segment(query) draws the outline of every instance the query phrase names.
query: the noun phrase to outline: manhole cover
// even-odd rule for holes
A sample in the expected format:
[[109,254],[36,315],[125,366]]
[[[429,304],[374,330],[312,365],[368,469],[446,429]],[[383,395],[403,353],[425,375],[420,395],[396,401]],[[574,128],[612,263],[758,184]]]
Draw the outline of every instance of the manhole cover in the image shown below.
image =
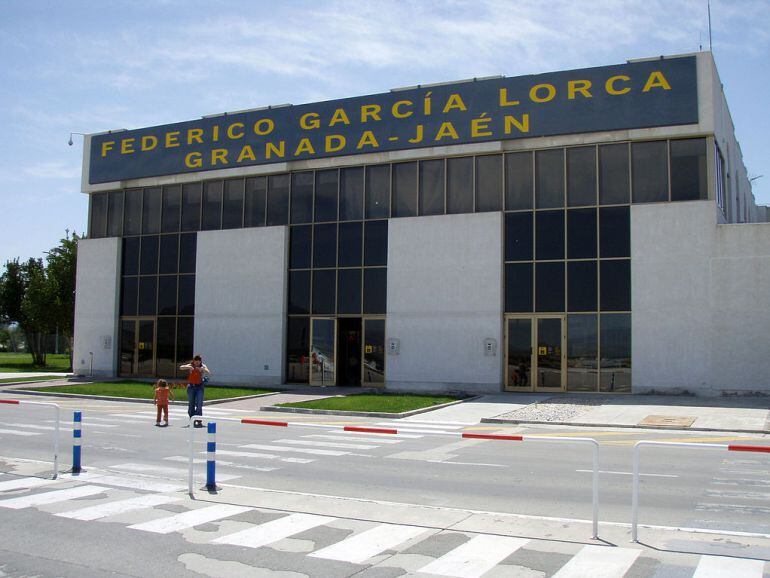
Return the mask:
[[679,427],[686,428],[691,426],[696,419],[696,417],[686,416],[675,416],[653,415],[649,415],[637,424],[640,426],[659,427]]

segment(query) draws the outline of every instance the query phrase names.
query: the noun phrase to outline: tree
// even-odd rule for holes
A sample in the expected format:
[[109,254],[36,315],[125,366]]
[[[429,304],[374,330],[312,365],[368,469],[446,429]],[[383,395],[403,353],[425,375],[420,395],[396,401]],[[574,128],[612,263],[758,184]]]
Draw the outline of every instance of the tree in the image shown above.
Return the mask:
[[71,235],[67,229],[65,238],[61,238],[60,245],[47,252],[47,274],[54,286],[54,299],[51,305],[55,326],[67,341],[67,347],[71,352],[74,338],[74,319],[77,249],[79,238],[76,232]]

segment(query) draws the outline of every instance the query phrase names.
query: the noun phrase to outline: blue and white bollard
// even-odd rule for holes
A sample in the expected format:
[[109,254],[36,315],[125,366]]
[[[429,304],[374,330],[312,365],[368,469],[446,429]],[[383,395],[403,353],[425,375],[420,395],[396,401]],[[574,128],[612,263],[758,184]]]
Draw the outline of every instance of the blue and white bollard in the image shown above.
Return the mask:
[[75,411],[73,421],[73,458],[72,473],[81,473],[81,447],[82,431],[81,427],[82,423],[82,411]]
[[211,492],[216,491],[215,473],[216,433],[216,422],[208,422],[207,427],[208,436],[207,449],[207,464],[206,489]]

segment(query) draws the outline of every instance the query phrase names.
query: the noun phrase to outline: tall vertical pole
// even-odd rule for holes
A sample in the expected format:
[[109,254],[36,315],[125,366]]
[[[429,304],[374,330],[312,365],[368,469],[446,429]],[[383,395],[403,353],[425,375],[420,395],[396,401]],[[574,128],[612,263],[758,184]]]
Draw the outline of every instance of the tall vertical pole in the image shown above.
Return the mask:
[[710,0],[708,0],[707,5],[708,15],[708,19],[709,41],[709,50],[713,52],[712,43],[712,36],[711,19],[710,4]]
[[81,427],[82,423],[82,411],[74,411],[73,428],[73,458],[72,473],[76,474],[81,472],[81,447],[82,431]]

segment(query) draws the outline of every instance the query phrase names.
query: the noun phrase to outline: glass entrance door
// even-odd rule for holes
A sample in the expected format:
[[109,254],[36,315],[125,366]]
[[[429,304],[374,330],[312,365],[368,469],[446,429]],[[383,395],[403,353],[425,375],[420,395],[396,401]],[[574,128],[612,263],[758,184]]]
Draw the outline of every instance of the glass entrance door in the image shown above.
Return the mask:
[[335,385],[336,381],[335,363],[336,353],[336,320],[327,318],[311,318],[310,375],[310,384],[320,386]]
[[564,329],[565,325],[563,316],[537,316],[535,317],[511,317],[506,319],[506,368],[504,389],[508,391],[563,391],[565,384],[565,345],[566,335]]
[[154,319],[143,319],[122,319],[120,337],[120,373],[127,376],[150,377],[155,376],[155,364],[156,360],[155,341],[156,333]]

